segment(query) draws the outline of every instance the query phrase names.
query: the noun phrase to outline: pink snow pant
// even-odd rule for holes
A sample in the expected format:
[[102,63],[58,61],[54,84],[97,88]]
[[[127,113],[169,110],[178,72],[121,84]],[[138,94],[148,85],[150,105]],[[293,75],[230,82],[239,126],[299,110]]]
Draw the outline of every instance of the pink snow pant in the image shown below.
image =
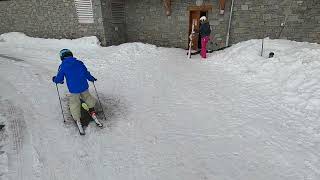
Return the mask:
[[200,54],[202,58],[206,58],[206,47],[209,40],[209,36],[204,36],[206,37],[201,38],[201,53]]

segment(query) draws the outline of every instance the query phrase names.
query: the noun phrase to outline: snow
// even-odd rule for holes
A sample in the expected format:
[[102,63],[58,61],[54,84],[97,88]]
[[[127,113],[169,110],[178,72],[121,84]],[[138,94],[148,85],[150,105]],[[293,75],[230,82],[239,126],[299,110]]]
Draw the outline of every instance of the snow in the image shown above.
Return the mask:
[[[0,34],[0,85],[1,89],[0,102],[0,123],[4,122],[7,126],[0,133],[0,179],[61,179],[76,180],[93,179],[97,180],[112,179],[185,179],[246,180],[250,179],[269,180],[302,179],[315,180],[320,179],[320,124],[319,120],[320,112],[320,45],[312,43],[265,39],[265,49],[263,57],[260,56],[261,40],[251,40],[239,43],[222,51],[211,53],[206,60],[201,60],[198,54],[187,60],[185,49],[163,48],[141,43],[131,43],[108,47],[100,47],[96,37],[87,37],[74,40],[66,40],[31,38],[19,33]],[[70,48],[76,57],[83,60],[92,74],[98,78],[96,84],[108,121],[102,120],[108,127],[99,130],[92,122],[86,130],[86,136],[79,136],[77,129],[71,121],[67,108],[67,90],[65,85],[59,85],[65,113],[68,118],[67,122],[63,123],[55,85],[51,81],[51,77],[55,75],[60,61],[57,53],[63,48]],[[271,51],[275,53],[275,58],[266,58]],[[95,95],[92,85],[89,90]]]

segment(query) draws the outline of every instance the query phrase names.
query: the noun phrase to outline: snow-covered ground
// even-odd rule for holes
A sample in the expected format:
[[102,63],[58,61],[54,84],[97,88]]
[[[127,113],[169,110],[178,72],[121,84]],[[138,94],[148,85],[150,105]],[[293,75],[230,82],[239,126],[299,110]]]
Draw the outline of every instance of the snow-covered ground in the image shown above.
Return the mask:
[[[240,43],[222,51],[209,54],[209,58],[204,61],[197,55],[187,60],[185,50],[172,48],[163,48],[140,43],[132,43],[109,47],[100,47],[96,37],[90,37],[73,40],[54,40],[31,38],[17,32],[0,35],[0,123],[7,125],[0,133],[0,180],[85,180],[89,179],[100,180],[127,180],[131,179],[148,180],[158,179],[173,180],[183,179],[188,180],[316,180],[320,178],[320,45],[282,40],[265,40],[265,57],[260,57],[261,40],[252,40]],[[70,117],[67,108],[67,90],[65,85],[58,85],[63,96],[63,105],[68,121],[63,123],[55,85],[51,81],[60,62],[58,52],[63,48],[70,48],[76,57],[83,60],[92,74],[98,78],[96,85],[106,113],[107,121],[102,121],[109,126],[100,130],[93,124],[88,125],[86,136],[80,136]],[[271,51],[275,52],[275,58],[266,58]],[[90,90],[94,94],[92,86]]]

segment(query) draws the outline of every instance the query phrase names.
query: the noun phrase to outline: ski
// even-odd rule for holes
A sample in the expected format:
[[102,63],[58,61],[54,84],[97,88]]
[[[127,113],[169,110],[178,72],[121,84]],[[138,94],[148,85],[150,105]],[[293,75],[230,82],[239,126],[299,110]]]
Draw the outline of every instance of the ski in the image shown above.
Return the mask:
[[193,21],[192,25],[192,29],[189,37],[190,41],[189,44],[188,57],[190,60],[191,56],[191,51],[193,43],[192,44],[193,37],[195,33],[194,29],[195,27],[195,21]]
[[[226,46],[228,47],[223,47],[218,49],[212,50],[208,50],[205,52],[210,53],[214,53],[212,52],[223,50],[231,46]],[[199,51],[191,52],[191,55],[195,55],[200,54],[201,50],[197,50]],[[187,54],[188,56],[188,53]]]
[[98,127],[103,127],[103,124],[97,119],[99,118],[97,118],[95,113],[92,113],[91,117],[93,118],[95,122]]
[[[199,51],[191,52],[191,55],[195,55],[200,54],[201,50],[197,50]],[[209,50],[205,51],[208,53],[212,53],[216,50]],[[188,56],[188,53],[187,54]]]
[[103,127],[103,125],[98,119],[95,112],[91,113],[89,112],[89,108],[86,103],[82,102],[81,106],[82,106],[83,109],[87,111],[90,116],[95,122],[98,127]]
[[80,121],[75,121],[76,124],[79,131],[80,136],[81,135],[85,135],[85,132]]

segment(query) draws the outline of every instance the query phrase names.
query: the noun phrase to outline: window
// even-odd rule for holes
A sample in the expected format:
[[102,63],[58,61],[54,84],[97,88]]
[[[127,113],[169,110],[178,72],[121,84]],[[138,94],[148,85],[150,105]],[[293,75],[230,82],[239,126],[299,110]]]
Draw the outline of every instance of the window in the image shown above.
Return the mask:
[[75,2],[76,9],[78,17],[78,22],[81,23],[94,23],[93,10],[92,5],[92,1],[90,0],[74,0]]

